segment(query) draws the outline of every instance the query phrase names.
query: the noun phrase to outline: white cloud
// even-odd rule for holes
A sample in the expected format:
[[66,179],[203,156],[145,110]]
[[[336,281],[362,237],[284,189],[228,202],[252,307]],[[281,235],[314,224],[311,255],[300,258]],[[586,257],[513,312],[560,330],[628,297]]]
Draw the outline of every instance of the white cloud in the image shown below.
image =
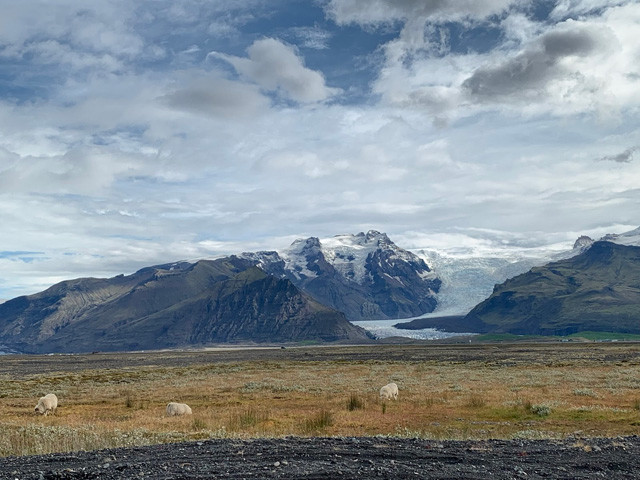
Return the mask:
[[[457,118],[474,115],[483,110],[502,109],[528,115],[551,114],[565,116],[589,112],[605,117],[616,117],[624,110],[640,105],[640,77],[639,70],[640,46],[632,37],[640,27],[640,5],[630,4],[606,9],[599,15],[582,17],[578,20],[571,19],[555,24],[544,24],[529,20],[521,11],[510,12],[498,25],[505,33],[505,40],[487,53],[451,52],[444,57],[430,48],[424,35],[407,36],[407,28],[419,21],[414,18],[408,19],[398,37],[384,45],[385,61],[372,87],[387,104],[398,107],[423,109],[430,113],[436,125],[444,125]],[[387,18],[405,18],[398,14],[399,5],[393,8],[382,2],[378,3],[387,7]],[[413,2],[400,3],[404,13],[411,7],[417,12],[421,9]],[[412,32],[425,31],[419,24]]]
[[301,47],[319,50],[325,50],[329,48],[328,44],[332,37],[331,33],[316,26],[312,27],[295,27],[290,30],[293,36],[298,40]]
[[593,13],[598,11],[627,3],[626,0],[558,0],[554,8],[550,14],[550,17],[557,20],[561,20],[572,17]]
[[342,160],[334,161],[323,161],[315,152],[288,152],[271,152],[264,158],[259,161],[257,165],[262,170],[267,169],[273,169],[284,175],[291,174],[296,175],[298,172],[307,177],[316,178],[324,177],[347,169],[349,165],[346,161]]
[[[11,80],[0,84],[0,206],[4,251],[42,253],[0,258],[0,297],[36,291],[64,278],[124,274],[146,265],[259,249],[285,247],[294,237],[380,229],[403,247],[431,238],[436,245],[456,242],[477,252],[490,251],[503,238],[526,249],[552,241],[571,241],[575,232],[616,231],[637,221],[640,177],[638,112],[640,89],[639,7],[635,2],[593,9],[584,2],[571,2],[557,20],[538,22],[520,2],[335,1],[324,4],[334,21],[318,17],[316,22],[256,32],[254,27],[287,17],[272,2],[159,1],[152,4],[111,1],[98,3],[64,0],[60,3],[7,2],[0,23],[0,60]],[[373,71],[365,97],[350,96],[349,81]],[[355,57],[331,49],[353,40],[358,42]],[[382,61],[355,72],[354,66],[364,57]],[[477,33],[493,36],[482,49],[474,40]],[[340,74],[344,92],[329,87]]]
[[242,75],[269,91],[278,91],[288,98],[301,103],[313,103],[323,101],[337,94],[337,89],[327,87],[323,75],[319,72],[305,67],[302,59],[297,53],[294,48],[272,38],[266,38],[254,42],[247,50],[248,58],[235,57],[212,51],[209,55],[227,61]]
[[54,3],[43,1],[26,3],[17,1],[3,7],[3,14],[0,23],[0,45],[4,46],[0,51],[0,55],[18,57],[30,54],[35,55],[35,61],[51,62],[69,57],[96,57],[96,60],[85,60],[84,63],[100,63],[99,58],[131,58],[142,54],[145,45],[143,40],[135,32],[132,25],[135,8],[132,3],[117,0],[89,4],[72,0]]
[[361,25],[374,24],[382,24],[395,21],[405,21],[416,18],[435,23],[439,22],[481,19],[504,12],[515,1],[511,0],[489,0],[480,2],[472,0],[463,0],[455,2],[424,0],[331,0],[327,8],[328,13],[333,17],[338,24],[356,23]]

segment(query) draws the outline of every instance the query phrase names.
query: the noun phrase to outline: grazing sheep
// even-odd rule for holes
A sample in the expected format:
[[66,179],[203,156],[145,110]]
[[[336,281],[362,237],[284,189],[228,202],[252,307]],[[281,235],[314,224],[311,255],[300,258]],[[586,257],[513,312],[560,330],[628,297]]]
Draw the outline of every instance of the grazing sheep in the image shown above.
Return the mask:
[[55,394],[50,393],[40,398],[35,408],[35,412],[47,416],[50,412],[55,414],[58,404],[58,400]]
[[172,416],[191,415],[192,411],[190,407],[186,404],[182,403],[171,402],[167,404],[166,413],[168,416]]
[[380,388],[380,398],[383,400],[388,400],[392,399],[397,400],[398,396],[398,386],[394,383],[390,383]]
[[399,399],[398,398],[398,388],[397,384],[392,382],[392,383],[387,384],[388,388],[389,386],[392,392],[393,398],[395,400]]

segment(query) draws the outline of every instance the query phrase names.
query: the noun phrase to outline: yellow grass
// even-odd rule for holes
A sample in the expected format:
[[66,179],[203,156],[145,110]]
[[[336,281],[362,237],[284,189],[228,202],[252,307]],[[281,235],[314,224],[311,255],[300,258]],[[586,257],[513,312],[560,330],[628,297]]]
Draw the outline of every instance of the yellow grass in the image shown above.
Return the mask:
[[[631,435],[640,433],[640,365],[586,362],[549,365],[518,363],[511,366],[478,361],[463,363],[450,362],[388,361],[381,360],[345,362],[252,361],[198,365],[187,367],[149,367],[33,375],[22,378],[0,377],[0,456],[43,453],[226,437],[274,437],[290,435],[323,435],[338,436],[391,435],[440,439],[547,438]],[[38,397],[52,391],[60,398],[57,414],[45,417],[32,413]],[[169,401],[185,402],[193,408],[193,416],[166,417],[163,410]],[[394,381],[400,388],[399,400],[382,404],[378,397],[379,386]],[[348,403],[354,394],[362,401],[364,407],[349,409]]]

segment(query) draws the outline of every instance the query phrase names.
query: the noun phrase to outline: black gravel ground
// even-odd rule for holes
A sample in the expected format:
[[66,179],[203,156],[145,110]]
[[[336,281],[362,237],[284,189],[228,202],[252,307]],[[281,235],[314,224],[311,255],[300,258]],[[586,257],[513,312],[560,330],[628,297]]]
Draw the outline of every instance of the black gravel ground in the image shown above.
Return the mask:
[[377,478],[392,479],[566,479],[636,479],[640,477],[640,436],[610,439],[581,439],[557,441],[541,440],[441,441],[379,437],[353,438],[295,438],[248,440],[217,440],[143,447],[0,459],[0,479],[136,479],[359,479]]

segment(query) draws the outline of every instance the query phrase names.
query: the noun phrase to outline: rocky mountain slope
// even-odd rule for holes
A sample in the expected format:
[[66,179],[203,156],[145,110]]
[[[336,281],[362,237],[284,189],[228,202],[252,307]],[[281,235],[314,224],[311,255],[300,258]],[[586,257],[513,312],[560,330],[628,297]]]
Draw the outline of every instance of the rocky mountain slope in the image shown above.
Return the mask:
[[266,274],[247,259],[232,256],[216,260],[191,263],[183,262],[146,268],[127,276],[122,275],[108,279],[85,278],[61,282],[38,294],[16,298],[0,305],[0,344],[10,349],[28,353],[136,350],[179,347],[228,342],[286,342],[306,340],[331,341],[365,341],[369,338],[365,331],[349,323],[342,313],[320,304],[295,286],[290,280]]
[[442,282],[420,257],[395,245],[386,234],[372,230],[358,235],[341,235],[321,240],[315,237],[297,240],[287,249],[279,253],[271,252],[245,253],[244,257],[254,262],[266,272],[287,279],[321,303],[343,312],[350,321],[377,319],[395,319],[412,317],[433,311],[437,304],[436,295]]
[[640,333],[640,246],[634,246],[634,235],[612,237],[617,243],[602,240],[593,243],[579,255],[538,267],[496,286],[491,296],[471,310],[464,320],[467,327],[479,332],[499,332],[521,334],[564,335],[587,330],[632,333]]

